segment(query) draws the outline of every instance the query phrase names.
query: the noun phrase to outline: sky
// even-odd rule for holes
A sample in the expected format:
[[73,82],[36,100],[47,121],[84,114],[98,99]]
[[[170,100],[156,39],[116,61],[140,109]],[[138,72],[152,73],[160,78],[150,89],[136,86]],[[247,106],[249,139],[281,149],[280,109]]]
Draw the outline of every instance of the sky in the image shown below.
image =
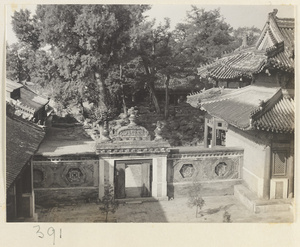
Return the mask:
[[[220,14],[224,17],[225,21],[229,24],[234,28],[243,27],[251,27],[253,26],[262,29],[267,19],[268,13],[272,12],[274,8],[278,9],[277,17],[286,18],[294,18],[294,7],[290,5],[195,5],[200,8],[205,8],[206,10],[210,10],[220,8]],[[165,17],[170,18],[171,22],[171,27],[173,30],[178,22],[183,22],[186,16],[187,11],[191,10],[191,5],[173,4],[154,4],[150,10],[145,13],[151,19],[155,18],[157,24],[163,21]],[[7,5],[6,39],[9,45],[18,41],[17,40],[12,30],[11,23],[11,16],[14,10],[20,10],[20,8],[28,8],[31,12],[35,12],[36,5]]]

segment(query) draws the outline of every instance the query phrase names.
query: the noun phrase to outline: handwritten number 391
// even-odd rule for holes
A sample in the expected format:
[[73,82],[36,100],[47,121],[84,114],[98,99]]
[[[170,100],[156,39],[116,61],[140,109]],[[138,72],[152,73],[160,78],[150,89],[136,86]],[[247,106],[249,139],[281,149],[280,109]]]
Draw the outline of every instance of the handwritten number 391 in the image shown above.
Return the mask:
[[[55,245],[55,229],[53,227],[49,227],[47,230],[48,237],[49,236],[53,236],[53,245]],[[32,227],[37,228],[36,234],[37,234],[39,238],[44,238],[45,235],[44,234],[41,230],[41,227],[38,225]],[[60,231],[61,233],[61,228]],[[61,236],[60,237],[61,239]]]

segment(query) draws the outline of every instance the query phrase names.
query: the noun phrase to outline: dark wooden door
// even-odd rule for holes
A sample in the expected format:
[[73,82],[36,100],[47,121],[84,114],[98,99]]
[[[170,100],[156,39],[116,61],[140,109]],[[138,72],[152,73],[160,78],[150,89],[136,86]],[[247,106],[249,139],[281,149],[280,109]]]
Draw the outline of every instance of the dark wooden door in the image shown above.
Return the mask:
[[117,161],[115,168],[115,195],[117,199],[121,199],[126,197],[125,190],[125,163],[118,163]]

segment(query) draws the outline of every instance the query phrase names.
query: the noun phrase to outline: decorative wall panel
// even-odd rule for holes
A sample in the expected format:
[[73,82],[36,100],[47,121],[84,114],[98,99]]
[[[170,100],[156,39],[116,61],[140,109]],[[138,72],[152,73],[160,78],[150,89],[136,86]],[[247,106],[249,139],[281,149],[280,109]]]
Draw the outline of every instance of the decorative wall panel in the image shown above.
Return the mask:
[[237,150],[237,151],[222,149],[222,151],[208,153],[204,148],[203,152],[198,151],[185,153],[183,152],[173,154],[168,157],[167,177],[168,189],[168,197],[185,197],[188,193],[190,186],[195,182],[201,183],[202,191],[201,193],[206,196],[219,195],[224,195],[233,194],[233,188],[235,184],[239,184],[241,180],[241,173],[243,157],[243,151]]
[[80,187],[91,187],[98,186],[98,160],[82,160],[78,161],[61,161],[57,162],[43,161],[33,161],[33,176],[34,188],[57,188]]
[[175,182],[200,181],[220,180],[225,179],[239,179],[240,177],[239,173],[240,169],[240,163],[238,157],[209,157],[201,159],[195,159],[192,157],[189,159],[186,158],[182,160],[173,160],[172,169],[168,169],[168,171],[173,172],[173,179],[172,176],[167,176],[173,180],[174,181],[167,181],[170,182]]

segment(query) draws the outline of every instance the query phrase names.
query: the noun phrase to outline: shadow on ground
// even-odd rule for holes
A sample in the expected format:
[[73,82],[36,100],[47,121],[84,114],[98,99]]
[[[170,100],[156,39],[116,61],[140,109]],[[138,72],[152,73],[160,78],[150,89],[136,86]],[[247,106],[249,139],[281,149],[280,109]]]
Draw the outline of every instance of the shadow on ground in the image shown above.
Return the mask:
[[[249,210],[243,205],[233,196],[220,196],[218,197],[204,197],[205,205],[200,212],[198,217],[195,217],[195,208],[189,208],[187,205],[188,198],[176,198],[170,201],[149,202],[137,203],[128,203],[120,204],[118,209],[115,214],[109,214],[108,219],[109,222],[135,222],[139,223],[148,222],[156,223],[161,222],[175,222],[187,223],[191,222],[206,223],[223,223],[225,211],[230,215],[230,221],[234,223],[240,222],[247,223],[292,223],[294,218],[292,211],[284,211],[255,213]],[[105,222],[105,215],[99,209],[99,204],[94,203],[84,203],[69,205],[61,205],[57,207],[47,208],[37,208],[38,218],[38,222]]]

